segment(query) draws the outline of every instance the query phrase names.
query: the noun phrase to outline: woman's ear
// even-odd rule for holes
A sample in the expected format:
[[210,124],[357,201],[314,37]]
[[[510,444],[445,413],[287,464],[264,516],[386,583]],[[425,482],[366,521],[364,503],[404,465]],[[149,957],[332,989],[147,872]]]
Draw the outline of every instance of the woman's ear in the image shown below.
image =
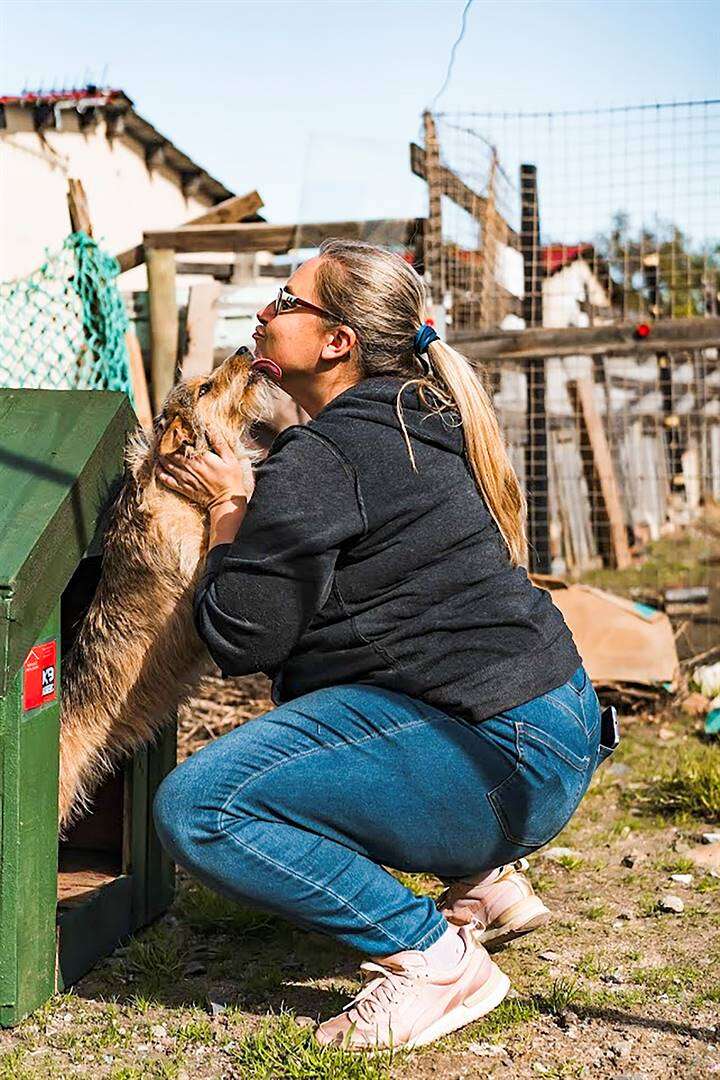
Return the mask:
[[323,347],[321,353],[321,358],[327,360],[335,361],[349,358],[352,351],[357,342],[357,337],[355,332],[351,327],[344,325],[340,325],[334,330],[330,339]]

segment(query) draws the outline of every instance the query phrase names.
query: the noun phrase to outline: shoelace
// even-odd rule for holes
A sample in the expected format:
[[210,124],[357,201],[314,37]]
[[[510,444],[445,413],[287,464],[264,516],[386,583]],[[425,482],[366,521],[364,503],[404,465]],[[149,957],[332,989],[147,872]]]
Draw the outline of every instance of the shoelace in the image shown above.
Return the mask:
[[393,971],[377,963],[369,961],[361,963],[360,968],[364,976],[370,973],[378,973],[346,1007],[344,1011],[355,1010],[362,1021],[366,1023],[371,1022],[379,1012],[385,1011],[397,1003],[403,993],[413,982],[413,975],[404,971]]

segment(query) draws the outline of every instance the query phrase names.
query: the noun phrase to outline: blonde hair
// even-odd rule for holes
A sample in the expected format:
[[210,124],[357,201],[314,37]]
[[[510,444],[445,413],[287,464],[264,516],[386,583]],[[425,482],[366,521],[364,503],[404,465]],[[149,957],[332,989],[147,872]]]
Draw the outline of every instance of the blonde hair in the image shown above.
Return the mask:
[[527,550],[525,498],[508,454],[491,398],[482,383],[482,372],[444,341],[434,341],[427,349],[433,374],[426,373],[414,350],[414,337],[426,317],[427,297],[425,286],[417,272],[399,255],[365,242],[330,239],[322,243],[314,287],[320,304],[341,316],[358,336],[357,359],[362,376],[391,375],[406,378],[397,395],[396,409],[413,468],[417,471],[413,450],[402,415],[401,396],[407,386],[418,384],[418,394],[429,410],[441,413],[450,408],[458,413],[464,434],[465,450],[478,488],[506,544],[512,562],[516,565],[524,562]]

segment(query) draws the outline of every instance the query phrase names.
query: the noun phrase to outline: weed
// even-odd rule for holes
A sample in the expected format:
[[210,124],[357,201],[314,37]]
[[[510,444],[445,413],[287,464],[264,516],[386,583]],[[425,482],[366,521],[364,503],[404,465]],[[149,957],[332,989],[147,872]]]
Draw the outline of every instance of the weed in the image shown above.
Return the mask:
[[125,958],[128,970],[141,983],[143,990],[152,995],[156,994],[165,987],[174,987],[180,982],[183,964],[176,935],[159,929],[132,940],[128,946]]
[[131,995],[128,1002],[132,1009],[142,1015],[146,1014],[153,1004],[151,1000],[140,993],[136,993]]
[[393,1056],[390,1052],[370,1055],[318,1044],[310,1029],[298,1026],[291,1014],[282,1012],[263,1021],[256,1030],[247,1036],[236,1047],[226,1046],[225,1053],[236,1063],[244,1080],[388,1080]]
[[465,1028],[462,1033],[463,1042],[480,1040],[491,1041],[500,1037],[513,1028],[521,1024],[532,1022],[540,1016],[540,1009],[535,998],[519,998],[507,998],[489,1014],[481,1020],[474,1023]]
[[283,973],[276,965],[266,963],[250,966],[242,983],[242,989],[245,997],[249,1000],[255,1002],[265,1002],[269,995],[281,988],[285,980]]
[[600,903],[591,906],[585,910],[585,916],[589,919],[595,921],[604,917],[607,913],[607,908],[605,904]]
[[244,907],[196,882],[188,882],[180,894],[177,905],[178,913],[187,924],[194,929],[213,932],[224,931],[241,938],[257,935],[267,936],[271,930],[282,936],[288,935],[292,929],[289,924],[269,913]]
[[580,959],[575,967],[577,973],[588,978],[596,978],[602,974],[607,968],[607,964],[601,960],[597,953],[592,951]]
[[215,1031],[209,1020],[202,1016],[194,1016],[178,1027],[172,1034],[176,1037],[183,1048],[188,1046],[209,1045],[213,1044],[215,1040]]
[[556,863],[563,868],[570,871],[580,868],[583,864],[584,861],[582,857],[569,854],[560,855],[556,860]]
[[161,1058],[146,1062],[140,1067],[122,1065],[113,1070],[110,1076],[110,1080],[176,1080],[180,1072],[181,1064],[176,1057],[171,1058]]
[[578,996],[578,982],[577,978],[570,979],[563,977],[555,979],[547,995],[540,995],[537,999],[540,1010],[559,1017],[571,1006]]
[[654,968],[640,968],[632,974],[632,982],[644,986],[655,993],[662,993],[667,994],[671,997],[678,997],[683,993],[693,988],[697,982],[699,976],[696,968],[667,965]]
[[702,744],[692,744],[684,750],[657,776],[649,780],[639,798],[641,808],[673,818],[688,816],[711,822],[720,821],[720,758],[715,747]]
[[676,873],[687,873],[695,871],[695,865],[692,859],[686,856],[673,855],[671,856],[665,856],[656,863],[656,868],[669,874]]
[[0,1080],[32,1080],[33,1072],[27,1067],[23,1063],[26,1053],[23,1048],[16,1048],[0,1056]]

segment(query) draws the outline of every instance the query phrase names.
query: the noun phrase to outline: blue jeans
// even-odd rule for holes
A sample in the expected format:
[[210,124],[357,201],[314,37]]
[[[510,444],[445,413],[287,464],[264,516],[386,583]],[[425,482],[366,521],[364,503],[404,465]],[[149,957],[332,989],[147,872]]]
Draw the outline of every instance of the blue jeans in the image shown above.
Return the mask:
[[177,863],[210,888],[241,903],[270,911],[298,925],[326,933],[368,954],[383,955],[406,949],[427,949],[448,926],[430,898],[416,896],[383,868],[432,873],[446,880],[492,869],[534,851],[562,830],[580,803],[602,754],[599,744],[600,706],[592,685],[582,665],[565,685],[474,726],[407,695],[359,684],[331,687],[306,694],[218,738],[175,768],[161,783],[154,801],[154,820],[162,844]]

